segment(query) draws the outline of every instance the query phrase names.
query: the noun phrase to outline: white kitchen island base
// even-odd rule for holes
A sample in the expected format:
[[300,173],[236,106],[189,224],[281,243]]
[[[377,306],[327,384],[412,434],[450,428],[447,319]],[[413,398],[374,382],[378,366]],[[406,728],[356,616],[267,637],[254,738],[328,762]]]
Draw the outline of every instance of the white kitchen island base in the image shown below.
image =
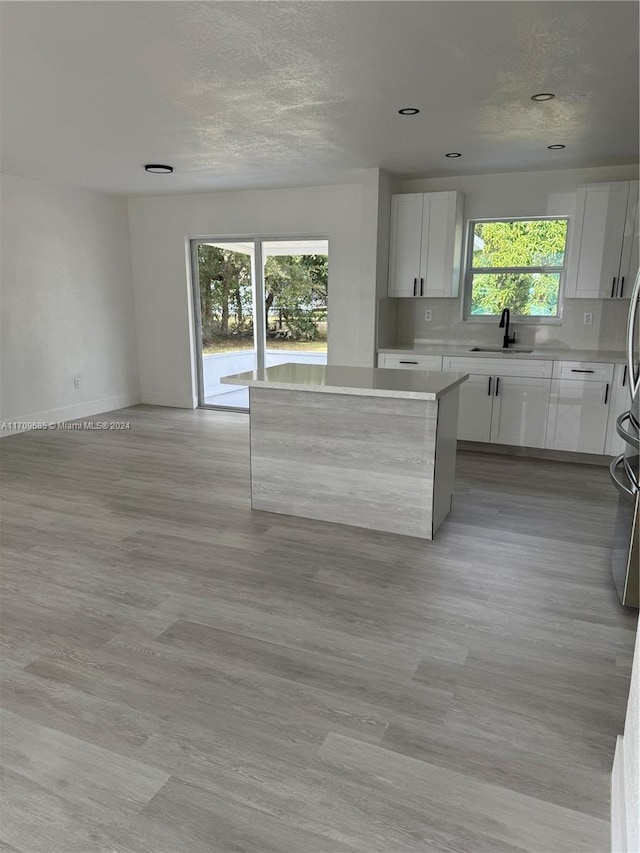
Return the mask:
[[377,369],[283,365],[228,377],[228,382],[250,386],[251,474],[251,506],[256,509],[431,539],[450,511],[455,469],[459,384],[467,377],[463,374]]

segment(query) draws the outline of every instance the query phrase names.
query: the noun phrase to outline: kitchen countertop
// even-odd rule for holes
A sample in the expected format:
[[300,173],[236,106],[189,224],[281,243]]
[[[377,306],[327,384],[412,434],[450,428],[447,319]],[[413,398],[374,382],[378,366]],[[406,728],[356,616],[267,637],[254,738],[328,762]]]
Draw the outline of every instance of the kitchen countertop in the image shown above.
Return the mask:
[[380,347],[377,353],[424,355],[436,355],[487,358],[493,357],[515,359],[529,359],[563,361],[576,361],[606,363],[626,363],[626,355],[624,351],[582,350],[562,349],[538,347],[533,346],[531,352],[517,352],[518,345],[506,353],[501,351],[493,352],[475,352],[470,349],[475,345],[471,343],[455,344],[417,344],[391,347]]
[[290,363],[241,373],[220,378],[221,383],[253,387],[379,397],[412,399],[434,401],[465,381],[469,376],[465,373],[432,371],[400,371],[392,369],[338,366],[334,365],[328,366]]

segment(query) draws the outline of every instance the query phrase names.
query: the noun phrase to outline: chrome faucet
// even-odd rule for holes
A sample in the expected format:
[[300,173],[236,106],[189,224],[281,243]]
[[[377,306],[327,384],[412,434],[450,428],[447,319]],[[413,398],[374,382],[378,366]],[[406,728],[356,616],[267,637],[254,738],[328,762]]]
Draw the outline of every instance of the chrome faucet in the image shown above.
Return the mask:
[[515,333],[510,337],[509,334],[510,314],[510,310],[508,307],[503,309],[499,324],[499,328],[504,328],[505,330],[502,347],[507,348],[516,342]]

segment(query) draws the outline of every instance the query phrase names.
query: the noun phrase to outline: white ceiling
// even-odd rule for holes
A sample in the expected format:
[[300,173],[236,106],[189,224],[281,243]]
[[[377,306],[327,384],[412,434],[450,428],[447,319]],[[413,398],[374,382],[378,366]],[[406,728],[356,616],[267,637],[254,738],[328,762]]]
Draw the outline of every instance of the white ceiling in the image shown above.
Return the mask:
[[[351,180],[360,168],[381,167],[399,176],[466,174],[633,163],[638,160],[638,3],[609,0],[526,2],[301,2],[6,2],[2,2],[2,170],[15,175],[127,195],[321,183]],[[141,167],[150,161],[174,165],[172,176],[147,175]],[[534,104],[529,96],[545,90],[557,94],[554,101]],[[421,114],[403,119],[397,109],[416,106]],[[445,159],[447,151],[462,151],[460,160]],[[565,143],[563,152],[546,150],[552,143]]]

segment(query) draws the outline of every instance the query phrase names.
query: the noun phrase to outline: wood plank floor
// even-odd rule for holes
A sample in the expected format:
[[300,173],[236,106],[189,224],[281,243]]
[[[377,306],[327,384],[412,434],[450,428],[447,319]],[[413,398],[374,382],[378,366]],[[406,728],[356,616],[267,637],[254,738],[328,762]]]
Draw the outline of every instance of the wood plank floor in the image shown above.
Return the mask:
[[0,718],[3,799],[0,849],[22,853],[315,853],[423,853],[430,850],[463,853],[603,853],[608,850],[608,788],[615,741],[623,726],[636,619],[619,606],[610,581],[607,548],[616,501],[606,468],[460,452],[453,512],[433,542],[249,510],[248,417],[244,414],[138,407],[92,419],[131,421],[129,431],[51,431],[16,435],[0,442],[3,480],[2,714]]

